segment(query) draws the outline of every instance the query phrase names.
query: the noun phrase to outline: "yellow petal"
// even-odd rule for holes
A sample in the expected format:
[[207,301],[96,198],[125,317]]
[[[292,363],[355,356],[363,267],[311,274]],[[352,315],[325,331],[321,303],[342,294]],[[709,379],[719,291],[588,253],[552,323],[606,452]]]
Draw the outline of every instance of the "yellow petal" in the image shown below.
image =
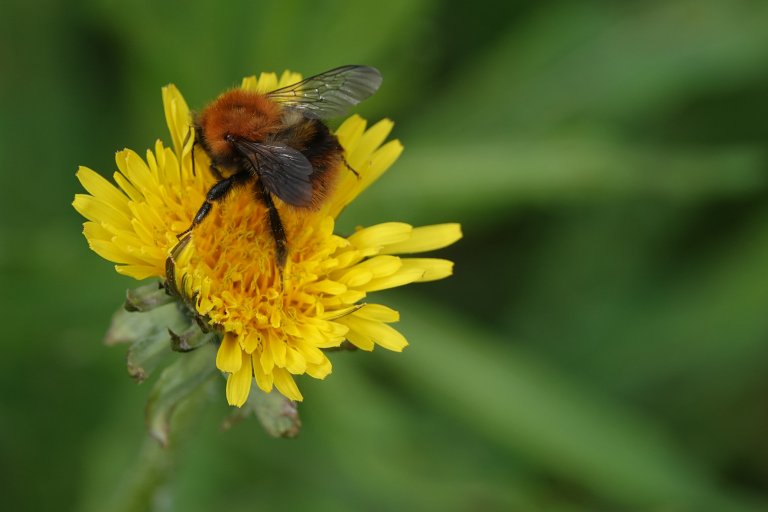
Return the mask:
[[100,256],[105,259],[116,263],[129,264],[136,264],[141,265],[147,263],[135,254],[130,253],[129,248],[118,246],[110,241],[98,240],[89,240],[89,247]]
[[280,339],[278,340],[274,340],[269,344],[269,348],[275,365],[279,367],[284,367],[286,362],[286,344],[284,340]]
[[241,352],[241,360],[240,369],[236,372],[229,375],[227,380],[226,389],[226,395],[228,403],[235,406],[240,407],[247,401],[250,392],[253,375],[251,357],[243,352]]
[[412,226],[408,224],[399,222],[387,222],[358,230],[352,235],[348,237],[348,241],[357,248],[377,247],[381,247],[404,242],[408,240],[413,230]]
[[116,265],[115,270],[120,274],[128,276],[138,280],[146,279],[152,277],[164,277],[164,270],[156,267],[145,265]]
[[191,118],[189,109],[185,100],[177,88],[174,84],[170,84],[162,88],[162,97],[166,121],[172,140],[176,154],[181,154],[183,149],[183,143],[188,136],[191,128]]
[[399,140],[392,140],[380,147],[371,157],[371,162],[363,184],[357,192],[358,195],[379,178],[399,157],[403,150],[403,147]]
[[227,332],[224,336],[217,352],[216,365],[219,370],[232,373],[239,371],[241,369],[243,352],[237,340],[237,336],[233,333]]
[[289,71],[291,70],[285,70],[280,77],[277,84],[277,88],[285,87],[296,83],[302,80],[302,76],[300,73]]
[[399,321],[400,317],[399,312],[383,305],[377,304],[365,304],[355,312],[355,315],[361,318],[388,323]]
[[137,202],[144,200],[144,195],[136,189],[124,175],[121,172],[117,171],[113,173],[113,178],[120,188],[132,201]]
[[435,258],[402,258],[403,269],[411,269],[416,270],[420,269],[423,273],[417,282],[425,282],[439,280],[452,275],[454,263],[448,260]]
[[92,221],[84,222],[83,229],[83,233],[87,240],[99,240],[110,241],[114,235],[113,233],[104,227],[100,224]]
[[[322,299],[322,302],[325,307],[331,310],[343,309],[344,306],[352,305],[365,298],[366,294],[364,291],[358,290],[350,290],[335,297],[330,297]],[[334,310],[327,318],[335,318],[338,316]]]
[[241,347],[246,353],[250,354],[254,352],[258,346],[260,341],[260,337],[257,330],[250,330],[244,337],[241,343]]
[[258,92],[257,87],[258,89],[258,82],[255,76],[250,76],[243,78],[240,87],[245,90],[254,92]]
[[273,372],[274,378],[274,385],[283,395],[291,400],[298,401],[302,401],[303,397],[296,384],[292,375],[287,370],[280,368],[276,368]]
[[272,342],[267,342],[267,346],[260,353],[259,362],[259,366],[263,371],[265,373],[271,373],[274,368],[274,361],[271,350],[269,348]]
[[121,229],[130,229],[130,220],[129,216],[118,209],[98,198],[85,194],[76,194],[72,205],[82,216],[91,221],[96,222],[105,226],[114,226]]
[[[353,148],[357,143],[365,130],[367,123],[363,118],[356,114],[354,114],[346,119],[336,131],[336,135],[343,148]],[[347,157],[349,157],[350,153],[347,153]]]
[[373,278],[373,274],[368,270],[360,268],[352,268],[339,277],[337,279],[350,288],[357,288],[369,282]]
[[262,368],[256,352],[254,352],[251,357],[252,365],[256,382],[260,389],[266,393],[272,392],[273,387],[273,374],[264,372]]
[[385,323],[356,316],[356,314],[352,314],[336,321],[349,325],[350,331],[347,335],[349,340],[355,344],[354,337],[373,340],[377,344],[389,350],[400,352],[409,344],[404,336],[395,329]]
[[122,173],[146,198],[157,198],[157,192],[158,188],[157,177],[153,175],[146,163],[136,152],[127,149],[117,153],[115,159],[118,167]]
[[242,83],[241,87],[252,92],[264,93],[269,92],[278,88],[278,81],[275,73],[267,72],[262,72],[258,78],[252,76],[244,79]]
[[118,188],[96,172],[86,167],[81,166],[76,173],[76,176],[85,189],[93,196],[98,198],[126,215],[130,214],[127,204],[128,198]]
[[338,295],[345,292],[348,288],[343,284],[332,280],[326,279],[325,280],[317,281],[310,284],[304,289],[308,292],[332,295]]
[[370,271],[374,278],[378,278],[391,275],[398,271],[402,267],[402,263],[399,257],[387,255],[389,256],[376,256],[360,263],[353,268],[355,269]]
[[365,258],[366,256],[375,255],[378,250],[370,250],[371,254],[366,254],[366,251],[360,250],[355,250],[347,249],[335,258],[335,265],[326,267],[328,272],[335,268],[342,269],[352,266]]
[[374,340],[369,336],[358,331],[350,329],[346,335],[347,340],[359,349],[366,351],[372,351],[375,345]]
[[293,347],[289,346],[286,351],[286,364],[285,368],[290,372],[294,374],[302,374],[306,372],[307,364],[306,360],[303,355],[300,354],[298,350]]
[[318,348],[307,343],[303,340],[294,340],[294,346],[299,352],[307,362],[309,364],[320,364],[325,357],[322,351]]
[[414,228],[410,234],[409,238],[405,240],[388,244],[379,252],[382,254],[399,254],[424,252],[439,249],[450,245],[462,238],[461,225],[456,223],[441,224]]
[[306,373],[312,377],[318,379],[323,379],[332,372],[332,365],[330,361],[327,357],[324,357],[322,362],[316,365],[315,364],[307,365]]
[[387,276],[372,280],[359,288],[361,291],[366,292],[376,291],[401,286],[419,281],[425,275],[425,270],[419,267],[410,267],[403,266],[395,273]]
[[318,328],[314,325],[301,323],[296,325],[300,332],[300,337],[305,343],[317,347],[327,348],[325,344],[327,340],[326,336],[322,334]]
[[393,128],[394,124],[390,119],[382,119],[365,132],[358,141],[354,149],[350,154],[350,161],[363,161],[370,158],[373,153],[385,140]]

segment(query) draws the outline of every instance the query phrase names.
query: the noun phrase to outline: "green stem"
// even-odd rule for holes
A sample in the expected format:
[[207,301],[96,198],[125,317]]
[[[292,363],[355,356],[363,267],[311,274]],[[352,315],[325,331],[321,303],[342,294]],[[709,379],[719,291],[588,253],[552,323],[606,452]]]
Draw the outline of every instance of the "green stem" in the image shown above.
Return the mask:
[[179,405],[173,416],[167,446],[162,446],[160,442],[148,434],[143,439],[142,444],[133,463],[126,468],[124,476],[113,493],[105,510],[120,512],[161,512],[174,510],[173,479],[177,457],[184,448],[186,439],[197,425],[204,405],[208,402],[207,384],[199,387]]

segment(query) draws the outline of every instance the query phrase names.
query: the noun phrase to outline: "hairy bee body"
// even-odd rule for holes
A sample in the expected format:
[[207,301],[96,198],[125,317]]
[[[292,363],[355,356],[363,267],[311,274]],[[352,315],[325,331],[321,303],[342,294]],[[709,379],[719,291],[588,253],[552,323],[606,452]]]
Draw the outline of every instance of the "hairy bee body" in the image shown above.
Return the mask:
[[289,109],[283,109],[281,105],[269,99],[265,95],[240,89],[236,89],[224,93],[201,112],[195,120],[196,139],[224,178],[249,168],[249,161],[238,149],[237,144],[232,139],[271,144],[283,144],[298,151],[306,157],[312,167],[312,172],[309,176],[312,192],[312,196],[308,203],[297,206],[318,206],[330,190],[343,160],[343,150],[336,137],[321,120],[305,117],[299,112]]
[[276,260],[279,268],[285,264],[288,249],[286,236],[273,196],[277,197],[288,207],[317,208],[329,193],[340,168],[345,164],[342,147],[336,137],[322,120],[338,116],[375,92],[381,83],[381,74],[374,68],[363,66],[342,66],[282,88],[263,94],[241,89],[228,90],[202,110],[194,119],[195,144],[199,144],[210,158],[212,172],[218,181],[208,192],[190,227],[179,235],[181,248],[196,225],[200,224],[212,209],[214,203],[223,200],[233,188],[250,184],[254,186],[254,196],[266,206],[266,217],[275,242]]
[[233,144],[226,139],[228,135],[259,142],[275,136],[282,129],[281,106],[260,94],[238,89],[234,89],[223,94],[202,110],[196,117],[194,123],[196,134],[196,140],[206,152],[214,165],[234,172],[243,158]]

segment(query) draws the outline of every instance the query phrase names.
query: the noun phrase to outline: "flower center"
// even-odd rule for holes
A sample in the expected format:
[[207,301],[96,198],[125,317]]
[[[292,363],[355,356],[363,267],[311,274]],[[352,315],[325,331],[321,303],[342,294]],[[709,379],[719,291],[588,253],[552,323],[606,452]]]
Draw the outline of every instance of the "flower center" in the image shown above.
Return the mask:
[[301,210],[281,204],[278,205],[288,240],[288,261],[284,269],[279,268],[276,261],[275,241],[267,220],[266,208],[257,198],[250,187],[244,186],[235,190],[222,201],[214,206],[214,210],[193,232],[193,252],[181,272],[191,277],[192,288],[189,292],[197,294],[198,312],[209,317],[210,321],[228,331],[241,335],[253,329],[261,331],[268,329],[282,330],[286,323],[300,323],[303,316],[316,314],[318,296],[302,292],[307,285],[315,281],[324,272],[319,263],[335,249],[332,234],[319,229],[318,216],[310,210]]

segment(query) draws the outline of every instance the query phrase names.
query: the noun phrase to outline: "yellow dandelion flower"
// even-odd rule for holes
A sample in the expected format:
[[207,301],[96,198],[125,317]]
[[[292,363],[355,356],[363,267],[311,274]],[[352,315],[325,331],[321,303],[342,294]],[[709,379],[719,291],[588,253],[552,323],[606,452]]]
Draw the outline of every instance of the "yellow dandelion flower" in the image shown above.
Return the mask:
[[[265,208],[248,187],[238,188],[218,203],[204,221],[194,229],[189,242],[175,259],[175,283],[165,283],[180,292],[199,317],[221,335],[215,366],[227,375],[226,396],[229,403],[239,407],[247,400],[254,380],[260,389],[269,393],[274,387],[291,400],[303,400],[293,376],[306,374],[322,380],[333,369],[325,350],[339,347],[346,341],[367,352],[377,346],[400,352],[409,343],[391,324],[398,321],[400,313],[386,306],[368,302],[368,293],[411,283],[442,279],[452,274],[452,261],[398,256],[443,248],[462,237],[458,223],[416,227],[397,221],[361,228],[347,238],[334,233],[335,220],[342,210],[395,162],[403,148],[398,140],[386,141],[394,123],[385,119],[371,126],[356,114],[345,120],[335,132],[352,171],[339,172],[337,182],[319,208],[294,208],[275,200],[284,225],[289,249],[286,263],[282,269],[276,264],[274,240],[265,219]],[[211,163],[203,150],[193,151],[190,110],[175,85],[163,87],[163,103],[173,148],[158,141],[144,158],[128,149],[116,153],[115,185],[92,170],[81,166],[76,175],[88,194],[77,194],[72,206],[87,219],[83,230],[90,247],[102,257],[115,263],[117,272],[137,279],[154,278],[166,279],[166,261],[178,242],[177,235],[187,228],[216,178],[206,171]],[[286,71],[280,78],[270,72],[243,80],[242,88],[263,93],[299,81],[301,76]]]

